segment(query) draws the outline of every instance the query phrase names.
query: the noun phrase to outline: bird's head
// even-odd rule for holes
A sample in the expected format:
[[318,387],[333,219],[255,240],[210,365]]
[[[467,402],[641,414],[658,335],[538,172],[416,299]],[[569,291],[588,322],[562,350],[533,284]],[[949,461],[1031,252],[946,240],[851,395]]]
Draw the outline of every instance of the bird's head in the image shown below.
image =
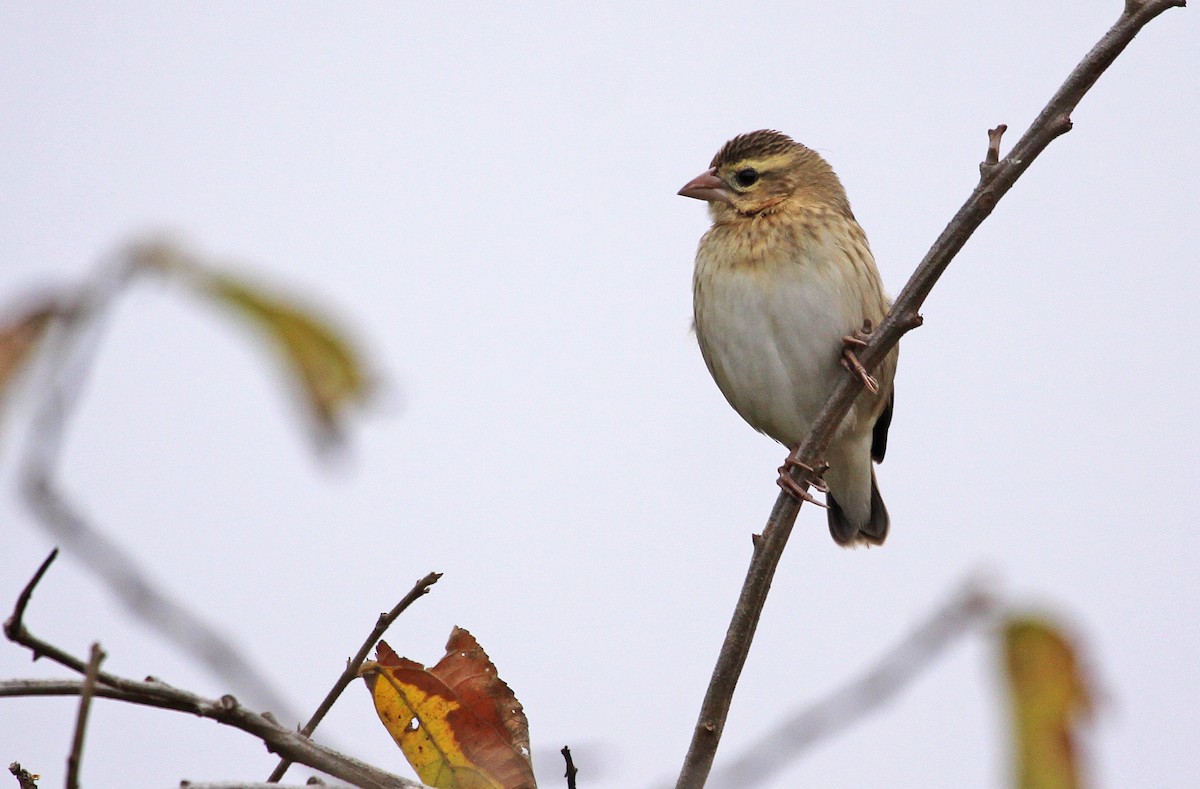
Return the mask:
[[737,136],[727,142],[715,155],[708,170],[687,183],[677,194],[707,201],[715,219],[732,211],[744,216],[758,216],[786,209],[791,206],[828,206],[849,215],[849,205],[844,191],[834,171],[819,154],[778,131],[761,130]]

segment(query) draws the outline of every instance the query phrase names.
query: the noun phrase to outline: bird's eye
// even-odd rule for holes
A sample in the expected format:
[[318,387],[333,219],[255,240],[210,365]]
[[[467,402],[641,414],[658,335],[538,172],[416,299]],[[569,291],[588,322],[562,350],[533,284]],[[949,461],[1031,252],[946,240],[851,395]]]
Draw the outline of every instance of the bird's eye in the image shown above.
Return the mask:
[[736,172],[734,178],[738,185],[742,187],[747,187],[751,186],[759,180],[759,172],[753,168],[747,167]]

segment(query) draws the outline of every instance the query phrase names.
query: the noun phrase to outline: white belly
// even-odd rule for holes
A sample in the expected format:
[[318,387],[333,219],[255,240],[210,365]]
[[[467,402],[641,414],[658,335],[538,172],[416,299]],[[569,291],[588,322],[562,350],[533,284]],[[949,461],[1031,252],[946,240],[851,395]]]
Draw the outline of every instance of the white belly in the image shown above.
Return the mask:
[[708,258],[703,248],[697,262],[695,302],[696,330],[703,356],[718,386],[735,410],[753,427],[792,448],[803,439],[842,371],[839,360],[843,347],[841,337],[862,326],[862,296],[833,268],[794,261],[772,266],[729,266]]

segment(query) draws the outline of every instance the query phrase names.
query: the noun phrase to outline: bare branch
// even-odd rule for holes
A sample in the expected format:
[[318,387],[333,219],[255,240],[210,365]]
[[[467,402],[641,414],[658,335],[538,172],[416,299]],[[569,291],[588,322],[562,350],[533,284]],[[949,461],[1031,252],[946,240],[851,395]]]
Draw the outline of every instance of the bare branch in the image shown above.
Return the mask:
[[989,619],[998,606],[997,601],[977,583],[968,583],[928,619],[880,659],[878,663],[855,681],[789,718],[755,741],[754,746],[714,773],[708,783],[713,787],[735,787],[763,785],[815,743],[841,731],[893,698],[952,644],[980,623]]
[[[919,309],[946,267],[999,201],[1048,144],[1071,128],[1070,114],[1090,88],[1143,27],[1168,8],[1186,5],[1184,0],[1127,0],[1122,16],[1079,63],[1010,152],[993,167],[988,165],[978,185],[944,230],[915,271],[866,347],[855,352],[865,369],[872,370],[908,331],[921,324]],[[677,781],[677,789],[698,789],[705,784],[726,720],[734,691],[747,656],[774,573],[800,508],[800,501],[787,493],[779,495],[761,537],[755,540],[750,566],[698,717],[689,750]],[[861,379],[848,371],[834,389],[806,438],[788,458],[791,474],[798,490],[807,490],[810,483],[794,470],[820,466],[831,438],[863,386]]]
[[9,770],[17,779],[19,783],[19,789],[38,789],[36,782],[40,776],[35,775],[26,770],[17,762],[12,762],[9,766]]
[[[13,614],[5,623],[4,631],[7,638],[11,641],[27,648],[32,652],[34,660],[45,657],[82,675],[87,673],[88,667],[85,662],[50,643],[43,641],[31,633],[24,625],[23,620],[25,609],[36,586],[58,554],[58,550],[54,548],[19,595]],[[98,682],[109,684],[120,679],[102,671],[97,671]]]
[[58,549],[54,548],[48,555],[18,596],[13,613],[5,622],[4,631],[7,638],[16,641],[16,634],[23,631],[23,619],[25,611],[32,597],[33,592],[40,581],[58,555]]
[[67,428],[85,388],[108,315],[117,299],[143,269],[134,251],[104,262],[90,282],[80,288],[72,303],[64,306],[45,354],[48,385],[43,399],[36,405],[21,471],[21,492],[36,521],[55,541],[83,560],[83,564],[102,579],[116,598],[166,639],[203,663],[214,675],[290,720],[300,719],[283,696],[272,687],[272,683],[247,660],[224,634],[186,607],[164,594],[123,547],[96,528],[61,489],[57,475],[58,461],[64,446]]
[[67,760],[67,774],[66,783],[67,789],[79,789],[79,771],[81,762],[86,729],[90,708],[96,685],[100,664],[106,655],[101,649],[99,643],[92,643],[90,655],[80,696],[80,700],[71,751]]
[[[37,656],[46,657],[80,674],[95,673],[93,696],[120,700],[141,705],[173,710],[211,719],[244,731],[262,740],[269,751],[293,762],[301,763],[365,789],[423,789],[424,785],[391,774],[348,756],[315,743],[302,733],[282,724],[269,713],[258,713],[243,706],[230,694],[211,700],[155,680],[136,681],[91,668],[80,659],[33,635],[23,621],[24,607],[55,554],[51,553],[19,597],[14,614],[6,623],[5,632],[10,640],[28,648]],[[58,696],[83,694],[87,683],[76,681],[0,680],[0,696]]]
[[[441,573],[431,572],[417,582],[414,586],[397,604],[391,611],[380,615],[374,628],[364,641],[355,657],[348,661],[347,666],[312,716],[300,731],[304,736],[310,736],[332,707],[341,694],[357,676],[360,668],[371,650],[390,626],[412,603],[429,592],[430,587],[440,579]],[[280,781],[292,763],[285,758],[276,767],[267,780],[267,784],[274,784]]]
[[[5,621],[4,632],[6,637],[13,642],[29,648],[33,654],[33,660],[46,657],[81,674],[86,674],[88,669],[87,664],[53,645],[42,641],[31,634],[24,625],[24,613],[36,587],[58,555],[58,549],[53,549],[21,592],[14,607],[14,613]],[[106,676],[103,672],[98,672],[98,677],[103,681]]]
[[226,781],[219,783],[195,783],[191,781],[179,781],[179,789],[311,789],[311,787],[325,787],[326,783],[322,780],[314,784],[311,780],[305,785],[297,784],[265,783],[252,782],[248,783],[235,781],[231,782]]
[[[109,675],[113,682],[96,684],[94,696],[138,705],[176,711],[210,719],[243,731],[263,741],[269,751],[333,776],[363,789],[429,789],[425,785],[387,772],[347,755],[318,744],[291,728],[281,724],[265,713],[259,713],[242,706],[234,697],[226,695],[218,699],[208,699],[187,691],[155,682],[143,682]],[[0,697],[76,696],[82,693],[84,682],[72,680],[0,680]]]
[[980,165],[981,182],[989,180],[995,168],[999,162],[999,151],[1002,137],[1008,128],[1006,124],[1001,124],[988,130],[988,145],[984,160]]
[[565,761],[565,771],[564,776],[566,779],[567,789],[576,789],[576,778],[578,771],[574,763],[570,750],[568,746],[564,746],[560,751]]

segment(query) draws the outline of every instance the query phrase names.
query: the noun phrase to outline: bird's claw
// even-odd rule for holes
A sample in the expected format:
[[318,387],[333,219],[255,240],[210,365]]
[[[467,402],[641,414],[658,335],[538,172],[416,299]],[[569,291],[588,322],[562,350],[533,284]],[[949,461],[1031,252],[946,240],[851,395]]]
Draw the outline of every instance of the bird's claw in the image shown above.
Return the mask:
[[865,347],[869,344],[865,338],[875,330],[872,323],[869,319],[864,321],[862,328],[851,335],[846,335],[841,338],[844,346],[841,363],[845,367],[857,375],[868,390],[875,394],[879,393],[878,381],[872,376],[868,372],[858,359],[853,349],[857,347]]
[[808,502],[816,506],[827,509],[828,505],[815,499],[802,484],[793,477],[791,472],[793,468],[799,469],[804,482],[813,489],[822,493],[828,493],[828,488],[821,476],[828,466],[824,465],[817,469],[789,456],[778,470],[779,476],[777,483],[782,490],[798,500]]

